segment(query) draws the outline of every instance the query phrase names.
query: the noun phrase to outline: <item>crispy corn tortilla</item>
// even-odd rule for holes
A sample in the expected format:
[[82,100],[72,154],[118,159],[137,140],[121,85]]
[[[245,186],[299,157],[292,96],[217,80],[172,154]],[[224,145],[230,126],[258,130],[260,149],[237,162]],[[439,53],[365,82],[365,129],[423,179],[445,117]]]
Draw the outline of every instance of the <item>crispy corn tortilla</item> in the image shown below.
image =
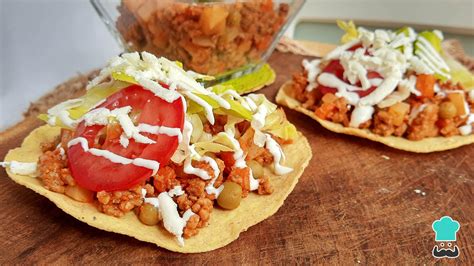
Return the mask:
[[[123,217],[117,218],[99,212],[93,204],[78,202],[62,194],[50,191],[43,187],[39,179],[31,177],[14,174],[7,168],[7,172],[11,179],[17,183],[31,189],[37,193],[46,197],[64,211],[79,220],[99,229],[131,236],[142,241],[153,243],[168,250],[185,253],[196,253],[210,251],[224,246],[237,239],[240,233],[274,214],[281,206],[298,181],[313,155],[307,139],[300,132],[293,144],[283,147],[286,158],[285,164],[293,168],[293,172],[285,176],[268,175],[275,190],[272,195],[258,195],[254,193],[250,193],[247,198],[243,199],[239,207],[231,211],[226,211],[218,208],[214,209],[208,226],[200,230],[199,234],[185,241],[185,245],[181,248],[177,243],[175,237],[166,231],[162,225],[156,226],[148,226],[141,223],[132,211]],[[41,153],[40,143],[51,142],[60,134],[60,128],[46,125],[33,130],[25,139],[20,147],[9,151],[4,161],[36,162]]]
[[469,144],[474,143],[474,135],[462,136],[426,138],[418,141],[412,141],[405,138],[391,136],[385,137],[373,133],[367,129],[361,129],[346,127],[340,124],[328,121],[317,117],[314,112],[303,107],[301,103],[295,99],[289,96],[288,92],[292,87],[292,83],[290,80],[281,87],[276,97],[276,101],[280,104],[302,113],[312,118],[320,123],[325,128],[333,132],[356,136],[382,143],[393,148],[416,153],[427,153],[452,149]]

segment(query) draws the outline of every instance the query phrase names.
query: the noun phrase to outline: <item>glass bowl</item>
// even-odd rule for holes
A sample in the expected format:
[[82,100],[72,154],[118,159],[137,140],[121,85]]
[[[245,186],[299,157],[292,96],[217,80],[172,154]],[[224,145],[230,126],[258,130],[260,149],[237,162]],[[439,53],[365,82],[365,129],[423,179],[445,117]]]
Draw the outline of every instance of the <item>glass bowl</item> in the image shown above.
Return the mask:
[[124,49],[128,51],[147,51],[159,56],[164,56],[172,60],[177,60],[183,63],[185,69],[215,76],[220,80],[241,75],[252,71],[260,66],[269,58],[281,36],[304,4],[305,0],[224,0],[220,1],[164,0],[90,0],[92,4],[107,27]]

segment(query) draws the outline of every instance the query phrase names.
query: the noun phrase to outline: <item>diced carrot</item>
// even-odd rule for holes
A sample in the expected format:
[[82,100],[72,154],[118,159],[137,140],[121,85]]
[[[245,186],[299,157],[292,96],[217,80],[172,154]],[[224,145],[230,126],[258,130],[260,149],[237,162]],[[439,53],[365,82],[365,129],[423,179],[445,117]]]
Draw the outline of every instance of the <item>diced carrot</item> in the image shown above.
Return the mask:
[[334,105],[330,103],[323,103],[322,105],[315,110],[315,114],[320,118],[323,119],[327,119],[328,115],[330,114],[334,107]]
[[434,96],[434,87],[436,79],[433,75],[425,74],[421,74],[417,76],[417,80],[416,85],[417,89],[421,92],[421,97],[429,98],[433,98]]
[[464,95],[464,93],[449,93],[447,97],[448,97],[451,102],[456,106],[457,114],[459,116],[466,115],[466,101]]
[[227,168],[231,168],[235,163],[234,154],[233,152],[221,152],[219,157],[223,160],[225,165]]
[[272,41],[272,36],[266,35],[267,36],[263,36],[256,44],[256,46],[257,50],[262,51],[267,49],[270,45],[271,39]]

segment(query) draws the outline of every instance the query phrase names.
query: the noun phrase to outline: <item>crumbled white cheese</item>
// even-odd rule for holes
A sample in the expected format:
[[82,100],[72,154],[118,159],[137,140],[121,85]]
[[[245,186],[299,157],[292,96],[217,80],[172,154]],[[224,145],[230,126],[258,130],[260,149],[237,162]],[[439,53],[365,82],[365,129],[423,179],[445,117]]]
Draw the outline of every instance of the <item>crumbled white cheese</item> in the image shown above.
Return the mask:
[[52,126],[56,126],[57,125],[56,120],[58,119],[66,126],[72,128],[76,126],[79,121],[71,119],[68,111],[69,109],[77,107],[83,104],[84,100],[82,99],[71,99],[73,100],[69,100],[62,102],[55,106],[51,108],[47,111],[48,115],[48,124]]
[[341,54],[342,53],[351,47],[355,45],[360,41],[358,40],[354,40],[347,43],[337,47],[327,54],[324,58],[324,60],[330,60],[339,58],[339,57]]

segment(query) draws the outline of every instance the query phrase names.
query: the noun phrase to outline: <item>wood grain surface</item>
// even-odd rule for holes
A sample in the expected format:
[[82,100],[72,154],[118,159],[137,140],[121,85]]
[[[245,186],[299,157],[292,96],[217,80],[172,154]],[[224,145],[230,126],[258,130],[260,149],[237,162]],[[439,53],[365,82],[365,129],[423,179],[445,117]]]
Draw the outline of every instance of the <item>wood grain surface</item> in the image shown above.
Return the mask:
[[[230,263],[237,264],[302,264],[325,263],[349,265],[354,264],[427,264],[451,262],[472,265],[474,254],[474,144],[451,151],[429,154],[414,154],[400,151],[363,139],[329,132],[308,117],[287,109],[288,117],[308,138],[312,146],[314,156],[309,166],[292,193],[278,212],[272,217],[242,233],[239,239],[225,247],[209,253],[188,255],[173,253],[125,236],[101,231],[80,222],[65,214],[46,199],[11,181],[4,171],[0,169],[0,264],[18,263],[22,264],[121,263],[212,264]],[[449,215],[461,223],[456,244],[460,247],[460,256],[456,259],[435,260],[430,253],[435,243],[431,223],[445,215]],[[269,61],[278,73],[277,82],[261,91],[273,100],[280,85],[291,78],[291,74],[299,70],[302,57],[275,52]],[[24,122],[6,132],[0,134],[0,158],[3,158],[8,149],[18,146],[25,135],[40,123],[28,117]]]

